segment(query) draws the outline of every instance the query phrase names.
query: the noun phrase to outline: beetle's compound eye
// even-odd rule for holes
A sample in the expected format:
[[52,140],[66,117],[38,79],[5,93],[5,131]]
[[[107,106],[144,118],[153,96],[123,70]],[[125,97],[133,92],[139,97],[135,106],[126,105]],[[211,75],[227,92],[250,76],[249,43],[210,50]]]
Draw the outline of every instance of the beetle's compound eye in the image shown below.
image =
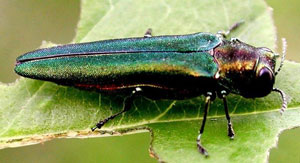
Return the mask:
[[274,78],[273,74],[269,68],[265,67],[264,67],[259,71],[258,78],[260,84],[264,84],[268,85],[273,83],[274,82]]

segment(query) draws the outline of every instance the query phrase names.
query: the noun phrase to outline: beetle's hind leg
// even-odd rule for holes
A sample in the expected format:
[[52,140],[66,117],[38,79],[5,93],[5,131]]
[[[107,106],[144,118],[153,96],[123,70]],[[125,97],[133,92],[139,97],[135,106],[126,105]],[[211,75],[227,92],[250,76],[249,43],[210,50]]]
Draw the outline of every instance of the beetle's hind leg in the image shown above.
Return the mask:
[[152,37],[152,29],[150,28],[148,28],[144,35],[144,38],[147,38]]
[[221,90],[221,97],[223,100],[224,108],[227,121],[228,135],[230,138],[230,139],[234,139],[234,135],[235,135],[231,121],[231,120],[228,109],[226,97],[227,93],[224,89],[222,92]]
[[197,141],[197,147],[200,153],[206,156],[208,156],[208,153],[202,145],[201,142],[201,137],[204,131],[204,129],[206,121],[208,110],[210,106],[211,101],[213,97],[213,94],[210,92],[208,92],[205,99],[205,105],[203,118],[201,127],[199,131],[199,134],[196,141]]
[[139,93],[140,92],[142,91],[141,88],[137,87],[138,88],[134,88],[136,89],[132,91],[131,95],[127,97],[124,101],[124,106],[122,110],[122,111],[119,112],[108,117],[103,120],[101,120],[97,123],[95,127],[91,128],[92,131],[96,130],[97,128],[99,129],[110,120],[114,119],[117,116],[129,110],[130,110],[131,107],[134,99]]

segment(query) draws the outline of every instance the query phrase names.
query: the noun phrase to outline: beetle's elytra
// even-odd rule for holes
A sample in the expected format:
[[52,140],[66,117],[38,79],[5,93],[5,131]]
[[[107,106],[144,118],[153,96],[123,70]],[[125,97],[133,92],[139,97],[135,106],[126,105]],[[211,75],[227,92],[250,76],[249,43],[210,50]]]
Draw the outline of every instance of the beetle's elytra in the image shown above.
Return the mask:
[[202,95],[206,96],[205,100],[204,115],[203,120],[197,140],[197,147],[202,154],[208,155],[206,151],[201,144],[200,139],[203,133],[206,120],[207,111],[211,101],[218,97],[223,99],[226,116],[228,123],[228,137],[234,138],[234,132],[228,111],[226,97],[227,94],[232,93],[240,95],[246,98],[264,97],[272,91],[279,92],[283,100],[281,111],[282,113],[287,106],[285,95],[281,90],[273,87],[275,80],[275,76],[282,66],[285,54],[284,50],[283,57],[279,69],[275,72],[275,66],[277,55],[268,48],[258,48],[247,44],[237,39],[226,40],[226,36],[241,24],[237,23],[225,33],[212,34],[210,33],[198,33],[186,35],[160,36],[152,37],[151,30],[147,31],[144,37],[107,40],[86,43],[72,44],[37,50],[27,53],[17,58],[15,72],[20,75],[26,77],[54,82],[59,84],[103,92],[129,92],[130,94],[125,100],[125,105],[122,111],[107,118],[99,122],[92,130],[99,129],[108,121],[130,109],[134,98],[138,95],[142,95],[154,99],[184,99]]

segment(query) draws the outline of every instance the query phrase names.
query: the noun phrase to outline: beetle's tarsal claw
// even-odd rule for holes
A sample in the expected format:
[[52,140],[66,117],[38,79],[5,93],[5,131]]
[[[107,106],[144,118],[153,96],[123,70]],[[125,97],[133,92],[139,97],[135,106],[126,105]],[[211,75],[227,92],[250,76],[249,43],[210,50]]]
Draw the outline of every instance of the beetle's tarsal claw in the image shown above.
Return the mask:
[[210,156],[208,154],[208,153],[205,148],[201,145],[201,143],[200,139],[197,139],[197,145],[198,151],[206,157]]
[[280,114],[282,115],[284,111],[285,111],[287,107],[287,103],[286,94],[281,90],[277,88],[273,88],[272,92],[273,91],[277,92],[281,95],[282,101],[282,106],[280,110]]
[[229,136],[231,140],[233,140],[235,135],[234,130],[233,130],[231,122],[228,124],[228,136]]
[[94,131],[98,128],[99,129],[101,129],[103,125],[107,122],[106,118],[105,120],[101,121],[98,122],[95,127],[91,128],[92,131]]
[[92,127],[91,130],[94,131],[98,128],[96,127]]

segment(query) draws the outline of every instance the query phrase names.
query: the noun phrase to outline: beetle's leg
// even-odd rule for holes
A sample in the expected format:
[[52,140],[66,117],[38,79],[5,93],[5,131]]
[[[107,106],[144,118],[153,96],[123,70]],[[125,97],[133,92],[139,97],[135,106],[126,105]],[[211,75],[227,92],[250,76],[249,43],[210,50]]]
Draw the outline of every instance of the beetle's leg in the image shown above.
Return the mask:
[[235,30],[239,27],[241,26],[239,25],[241,25],[246,21],[243,20],[241,20],[239,21],[234,24],[226,31],[219,31],[217,34],[224,38],[226,38],[231,32]]
[[221,90],[221,97],[223,100],[225,112],[226,117],[227,121],[228,135],[231,139],[234,139],[234,135],[235,135],[232,125],[231,120],[228,109],[226,97],[227,93],[224,89],[222,92]]
[[124,100],[124,105],[123,110],[104,119],[105,120],[100,120],[96,125],[96,126],[90,129],[93,131],[97,129],[97,128],[99,129],[110,120],[114,119],[117,116],[129,110],[130,110],[131,107],[134,99],[141,90],[142,89],[138,87],[133,91],[131,92],[133,93]]
[[148,28],[144,35],[145,39],[146,38],[152,37],[152,29],[150,28]]
[[204,147],[201,144],[201,137],[204,131],[205,124],[208,111],[209,106],[210,106],[212,95],[212,93],[210,92],[208,92],[205,99],[205,105],[203,118],[201,127],[199,131],[199,134],[196,141],[197,141],[197,146],[200,153],[206,156],[208,156],[208,154]]

